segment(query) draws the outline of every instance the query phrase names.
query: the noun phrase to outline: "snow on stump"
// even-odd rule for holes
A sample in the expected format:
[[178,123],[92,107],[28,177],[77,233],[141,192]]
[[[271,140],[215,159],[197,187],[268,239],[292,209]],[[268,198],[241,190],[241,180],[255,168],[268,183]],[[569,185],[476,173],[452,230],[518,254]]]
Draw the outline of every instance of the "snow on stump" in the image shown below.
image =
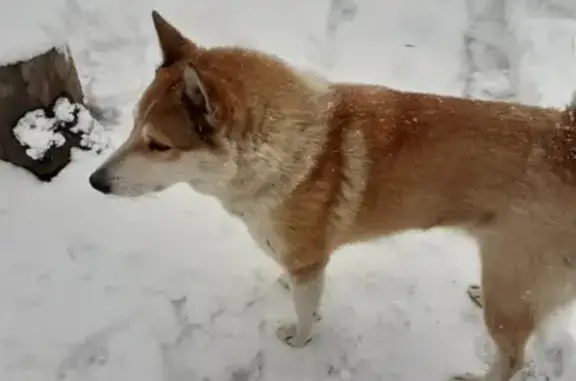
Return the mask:
[[53,48],[29,60],[0,66],[0,159],[31,171],[40,180],[49,181],[71,162],[71,149],[77,147],[86,150],[102,151],[108,145],[101,126],[97,124],[83,104],[84,96],[75,65],[67,49]]

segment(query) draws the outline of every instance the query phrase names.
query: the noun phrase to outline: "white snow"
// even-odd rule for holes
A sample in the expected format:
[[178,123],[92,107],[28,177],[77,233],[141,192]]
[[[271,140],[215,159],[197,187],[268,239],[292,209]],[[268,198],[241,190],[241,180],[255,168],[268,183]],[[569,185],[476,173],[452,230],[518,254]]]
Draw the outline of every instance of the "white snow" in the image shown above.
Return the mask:
[[56,103],[54,109],[55,117],[59,120],[76,123],[69,129],[73,133],[77,133],[81,135],[80,147],[100,153],[109,147],[110,140],[107,135],[103,127],[95,120],[87,109],[82,104],[73,104],[66,98],[60,98]]
[[27,60],[37,55],[44,53],[53,48],[61,48],[66,44],[70,30],[66,8],[66,3],[77,0],[51,0],[47,1],[37,0],[20,0],[16,1],[2,0],[0,4],[2,11],[0,18],[3,33],[0,33],[0,65],[4,65]]
[[60,147],[65,143],[66,139],[58,130],[59,125],[56,118],[47,117],[45,111],[41,109],[37,109],[26,113],[17,123],[13,130],[14,134],[16,138],[22,146],[26,147],[26,154],[34,160],[39,160],[43,159],[47,151],[53,147]]
[[106,135],[103,127],[96,122],[84,105],[72,103],[65,97],[60,97],[55,101],[52,111],[53,117],[47,116],[45,111],[41,109],[34,110],[27,113],[19,120],[13,130],[15,136],[21,145],[25,147],[27,155],[35,160],[41,160],[51,147],[61,147],[67,141],[62,132],[66,128],[66,123],[75,123],[68,130],[73,133],[80,134],[80,147],[99,153],[109,147],[109,139]]
[[[181,186],[137,201],[103,197],[88,186],[87,177],[103,158],[77,151],[74,162],[49,184],[40,184],[24,171],[0,162],[0,381],[159,381],[221,380],[226,381],[445,380],[454,372],[481,371],[490,353],[480,311],[465,297],[466,286],[479,278],[475,243],[453,231],[412,232],[339,250],[330,266],[322,322],[318,325],[314,341],[306,348],[295,351],[280,344],[273,333],[278,320],[294,316],[288,295],[274,283],[280,270],[262,254],[239,222],[226,215],[215,201]],[[558,12],[569,0],[551,2],[522,0],[509,1],[502,14],[484,13],[480,25],[471,0],[349,0],[339,2],[354,12],[329,12],[332,1],[284,0],[177,0],[128,2],[23,0],[2,5],[0,55],[3,60],[53,37],[54,33],[42,34],[41,20],[63,24],[91,102],[119,111],[121,119],[98,133],[118,145],[131,129],[131,109],[152,74],[159,56],[149,15],[154,6],[191,37],[205,44],[238,43],[271,51],[298,64],[312,66],[338,80],[378,82],[405,89],[454,94],[488,94],[559,106],[567,102],[576,84],[576,66],[568,45],[576,27],[574,12]],[[567,312],[546,333],[536,338],[530,352],[535,380],[568,381],[576,378],[575,325]],[[507,26],[497,31],[506,43],[494,50],[484,48],[495,39],[481,40],[483,25],[495,25],[497,17]],[[60,19],[23,17],[37,9],[58,12],[63,3],[69,12]],[[473,54],[466,54],[464,35],[480,36]],[[500,83],[485,83],[487,77]]]

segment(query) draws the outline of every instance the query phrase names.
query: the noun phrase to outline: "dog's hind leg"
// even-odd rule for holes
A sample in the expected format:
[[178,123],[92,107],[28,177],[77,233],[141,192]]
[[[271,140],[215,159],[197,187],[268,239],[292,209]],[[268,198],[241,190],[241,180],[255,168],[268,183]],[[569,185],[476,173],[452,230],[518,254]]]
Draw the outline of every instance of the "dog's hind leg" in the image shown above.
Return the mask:
[[522,300],[523,291],[518,287],[515,292],[505,291],[506,297],[502,297],[502,288],[506,286],[495,281],[494,284],[484,289],[484,298],[485,302],[484,311],[485,323],[489,333],[497,348],[497,359],[483,379],[487,381],[508,381],[523,367],[524,363],[525,346],[538,324],[537,318],[533,313],[530,303]]
[[576,247],[576,237],[569,230],[563,231],[554,225],[549,229],[529,221],[522,224],[514,225],[514,229],[502,229],[501,233],[484,236],[480,242],[482,277],[482,296],[484,307],[484,319],[487,330],[497,348],[497,357],[495,362],[484,376],[465,375],[456,377],[452,380],[508,381],[524,366],[526,342],[553,312],[573,299],[575,293],[576,269],[567,259]]
[[505,279],[497,280],[487,275],[488,281],[483,283],[484,297],[484,318],[488,332],[496,346],[497,356],[495,363],[490,368],[486,375],[480,376],[469,374],[454,377],[452,381],[508,381],[524,365],[524,352],[526,343],[535,329],[537,322],[532,312],[530,304],[522,300],[523,291],[520,291],[521,286]]
[[540,265],[532,262],[529,253],[524,253],[517,251],[525,249],[514,243],[509,246],[501,242],[497,245],[481,245],[482,254],[482,296],[484,307],[484,319],[487,330],[495,345],[497,350],[495,362],[484,376],[479,376],[468,374],[454,377],[453,380],[470,381],[476,380],[491,381],[509,381],[512,376],[523,367],[525,347],[528,340],[539,324],[541,315],[536,313],[532,299],[527,296],[533,286],[534,277],[538,274],[534,267]]

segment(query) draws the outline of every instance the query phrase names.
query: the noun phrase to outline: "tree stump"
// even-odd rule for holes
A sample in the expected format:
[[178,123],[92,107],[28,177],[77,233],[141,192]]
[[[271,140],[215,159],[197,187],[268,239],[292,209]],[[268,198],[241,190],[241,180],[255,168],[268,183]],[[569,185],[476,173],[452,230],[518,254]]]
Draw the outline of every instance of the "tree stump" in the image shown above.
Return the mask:
[[101,137],[96,137],[102,141],[93,143],[97,125],[84,106],[84,95],[74,62],[67,48],[63,49],[53,48],[27,61],[13,63],[0,67],[0,159],[26,169],[35,174],[39,180],[48,181],[58,174],[70,161],[72,146],[84,149],[103,148],[106,144]]

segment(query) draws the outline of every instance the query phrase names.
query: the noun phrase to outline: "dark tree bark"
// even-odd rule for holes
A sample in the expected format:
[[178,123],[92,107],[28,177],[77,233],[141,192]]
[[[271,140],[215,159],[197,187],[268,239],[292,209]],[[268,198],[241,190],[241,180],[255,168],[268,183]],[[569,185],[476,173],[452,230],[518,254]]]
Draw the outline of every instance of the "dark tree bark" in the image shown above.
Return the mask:
[[78,145],[80,139],[72,135],[66,136],[66,142],[58,147],[51,147],[41,160],[35,160],[26,153],[26,149],[16,137],[13,130],[18,121],[29,111],[41,109],[49,116],[53,116],[53,108],[55,101],[62,97],[66,97],[71,103],[83,105],[84,99],[82,88],[72,56],[68,51],[54,48],[27,61],[13,63],[0,68],[0,159],[14,164],[29,170],[41,180],[48,181],[58,174],[70,161],[70,148]]

